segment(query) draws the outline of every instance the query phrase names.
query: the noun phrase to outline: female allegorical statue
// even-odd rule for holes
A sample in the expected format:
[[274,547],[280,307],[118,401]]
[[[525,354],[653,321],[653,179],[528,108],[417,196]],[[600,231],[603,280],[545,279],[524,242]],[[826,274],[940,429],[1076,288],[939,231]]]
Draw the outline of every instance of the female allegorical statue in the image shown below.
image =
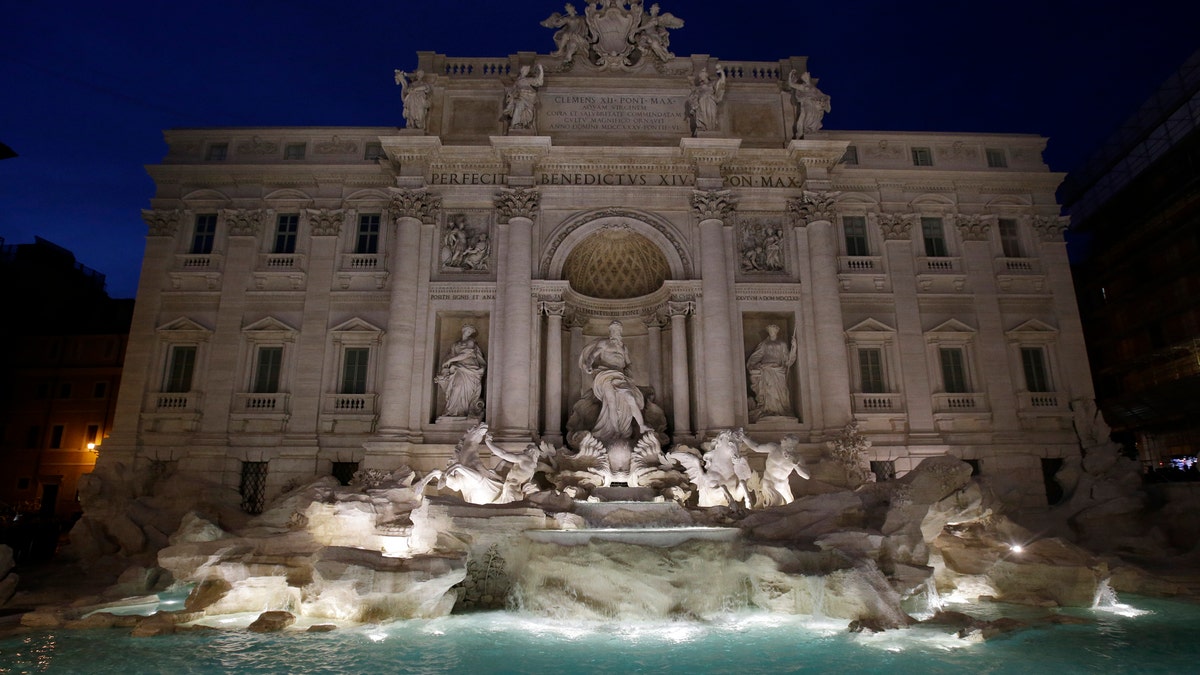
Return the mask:
[[462,329],[462,339],[453,343],[443,360],[439,373],[433,380],[442,388],[446,401],[446,405],[443,415],[449,417],[481,417],[483,409],[481,394],[482,388],[481,383],[486,371],[486,361],[481,350],[474,340],[474,336],[477,332],[474,326],[464,325]]
[[767,327],[768,337],[761,341],[747,360],[747,368],[755,401],[750,413],[753,420],[769,416],[793,416],[787,379],[788,371],[797,358],[797,341],[794,334],[789,344],[778,338],[780,327],[773,324]]

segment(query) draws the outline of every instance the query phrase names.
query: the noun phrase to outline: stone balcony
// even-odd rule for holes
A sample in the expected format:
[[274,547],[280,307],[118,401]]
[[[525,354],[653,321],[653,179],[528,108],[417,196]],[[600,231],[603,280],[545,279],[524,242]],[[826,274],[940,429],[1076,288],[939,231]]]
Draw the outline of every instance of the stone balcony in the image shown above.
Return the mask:
[[147,431],[156,432],[185,432],[196,431],[202,414],[203,400],[203,393],[192,391],[190,392],[148,392],[143,400],[142,417]]
[[334,393],[323,395],[320,424],[322,431],[328,433],[371,433],[376,429],[378,393],[350,394]]
[[838,276],[840,288],[844,292],[876,292],[888,290],[888,277],[883,265],[883,257],[875,256],[838,256]]
[[172,268],[168,271],[172,290],[213,290],[218,288],[224,261],[224,256],[218,252],[209,254],[179,254],[175,255]]
[[253,275],[256,290],[281,290],[286,289],[299,290],[304,287],[306,277],[307,259],[303,254],[286,254],[271,253],[259,255]]
[[371,254],[349,253],[341,255],[336,276],[338,286],[344,290],[378,290],[385,287],[388,275],[386,254]]
[[964,413],[987,412],[988,408],[986,393],[936,393],[932,396],[934,413]]
[[286,393],[239,393],[234,395],[233,411],[238,412],[263,413],[284,413],[288,412],[290,395]]
[[853,409],[856,414],[903,413],[905,408],[903,395],[899,393],[852,393]]
[[283,432],[290,417],[290,393],[235,393],[230,416],[231,428],[239,432],[260,433],[276,433]]
[[964,291],[966,284],[966,276],[963,270],[961,258],[955,257],[944,257],[922,256],[916,259],[916,275],[919,289],[924,292],[941,293],[956,293]]

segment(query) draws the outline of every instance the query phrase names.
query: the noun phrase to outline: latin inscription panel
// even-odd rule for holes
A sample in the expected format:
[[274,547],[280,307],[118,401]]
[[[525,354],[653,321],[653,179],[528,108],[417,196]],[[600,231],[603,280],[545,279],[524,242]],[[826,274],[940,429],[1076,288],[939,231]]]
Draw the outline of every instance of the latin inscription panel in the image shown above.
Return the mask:
[[538,133],[566,132],[603,133],[609,132],[688,135],[690,131],[685,111],[686,94],[596,93],[555,93],[542,91],[539,96]]

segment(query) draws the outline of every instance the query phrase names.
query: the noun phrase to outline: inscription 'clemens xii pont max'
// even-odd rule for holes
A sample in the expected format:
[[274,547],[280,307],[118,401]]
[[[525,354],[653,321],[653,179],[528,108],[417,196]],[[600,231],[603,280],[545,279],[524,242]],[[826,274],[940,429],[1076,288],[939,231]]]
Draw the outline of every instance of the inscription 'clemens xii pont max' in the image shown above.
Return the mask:
[[685,110],[686,95],[574,93],[570,94],[557,94],[546,92],[540,98],[538,129],[542,132],[612,132],[635,133],[664,133],[686,135],[690,132]]

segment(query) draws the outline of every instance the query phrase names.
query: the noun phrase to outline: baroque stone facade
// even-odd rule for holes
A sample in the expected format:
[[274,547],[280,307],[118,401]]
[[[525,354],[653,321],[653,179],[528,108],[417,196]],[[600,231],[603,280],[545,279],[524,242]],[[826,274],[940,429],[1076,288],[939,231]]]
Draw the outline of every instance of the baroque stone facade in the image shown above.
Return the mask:
[[[100,461],[137,467],[164,462],[223,487],[272,497],[290,482],[352,468],[443,467],[457,439],[483,415],[500,445],[520,448],[534,436],[562,445],[570,412],[592,384],[577,364],[583,347],[621,321],[635,383],[666,415],[669,443],[695,443],[727,428],[744,427],[758,439],[796,435],[811,467],[852,419],[871,441],[869,455],[880,476],[903,475],[925,457],[948,452],[970,461],[1014,503],[1045,504],[1044,470],[1078,451],[1070,403],[1093,395],[1054,193],[1061,179],[1040,160],[1046,139],[1029,135],[823,131],[819,114],[799,121],[798,73],[815,89],[803,56],[768,63],[672,55],[667,31],[683,25],[672,16],[657,28],[626,3],[605,3],[604,17],[552,16],[555,52],[483,59],[420,52],[418,68],[403,81],[408,128],[234,128],[168,131],[168,156],[150,171],[159,188],[145,216],[150,227],[115,430]],[[747,362],[770,327],[796,349],[795,361],[773,380],[782,409],[758,416]],[[467,351],[480,389],[452,390],[446,360]],[[447,416],[447,395],[461,399]]]

